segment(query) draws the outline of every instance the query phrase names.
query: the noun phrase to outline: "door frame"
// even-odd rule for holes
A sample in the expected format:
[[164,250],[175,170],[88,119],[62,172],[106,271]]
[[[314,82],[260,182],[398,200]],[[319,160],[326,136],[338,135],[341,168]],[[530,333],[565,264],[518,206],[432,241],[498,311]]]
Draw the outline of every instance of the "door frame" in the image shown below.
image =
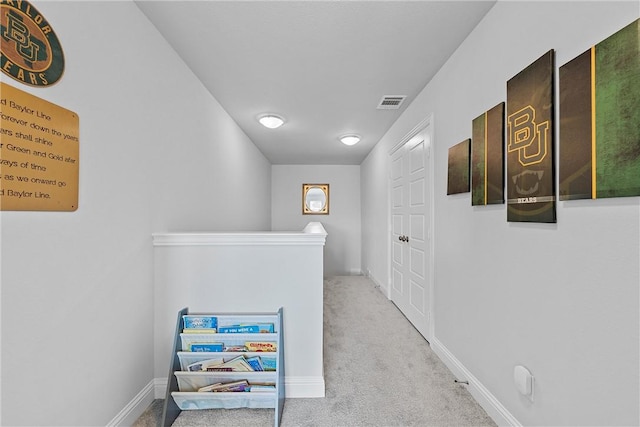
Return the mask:
[[387,247],[387,285],[386,294],[387,298],[391,300],[392,279],[392,267],[391,263],[392,249],[391,233],[392,229],[391,205],[392,201],[391,188],[392,184],[391,169],[391,159],[394,154],[405,146],[411,139],[425,131],[429,139],[429,143],[425,152],[426,157],[425,161],[426,169],[425,174],[429,180],[428,193],[425,198],[427,205],[427,210],[429,215],[428,234],[429,240],[428,244],[429,254],[427,261],[427,265],[429,269],[427,280],[429,302],[428,307],[429,312],[428,321],[428,335],[426,338],[429,343],[434,336],[434,326],[435,320],[433,315],[435,304],[434,298],[435,276],[435,256],[434,252],[435,244],[435,236],[434,217],[435,213],[434,200],[434,157],[433,153],[434,139],[434,125],[433,114],[429,114],[412,129],[397,143],[388,151],[387,186],[387,231],[386,235]]

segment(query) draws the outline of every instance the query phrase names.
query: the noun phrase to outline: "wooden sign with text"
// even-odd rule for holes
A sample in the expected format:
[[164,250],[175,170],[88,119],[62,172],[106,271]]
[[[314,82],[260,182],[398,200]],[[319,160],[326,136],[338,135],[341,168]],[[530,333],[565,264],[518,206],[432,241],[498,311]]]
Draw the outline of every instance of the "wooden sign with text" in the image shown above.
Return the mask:
[[79,145],[79,117],[73,112],[0,82],[0,211],[75,211],[78,207]]

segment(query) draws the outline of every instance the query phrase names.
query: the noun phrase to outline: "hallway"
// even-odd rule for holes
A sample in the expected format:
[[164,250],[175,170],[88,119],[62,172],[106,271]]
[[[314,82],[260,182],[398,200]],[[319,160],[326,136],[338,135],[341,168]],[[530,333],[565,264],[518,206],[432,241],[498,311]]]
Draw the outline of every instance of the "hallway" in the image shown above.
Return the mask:
[[[326,395],[325,399],[287,399],[283,413],[281,426],[494,426],[495,424],[466,390],[465,386],[454,383],[454,377],[430,348],[428,344],[399,311],[375,286],[371,280],[362,276],[338,276],[324,280],[324,356]],[[183,411],[173,426],[238,425],[273,426],[273,410],[233,410]],[[155,426],[160,423],[161,401],[157,401],[136,423],[135,427]]]

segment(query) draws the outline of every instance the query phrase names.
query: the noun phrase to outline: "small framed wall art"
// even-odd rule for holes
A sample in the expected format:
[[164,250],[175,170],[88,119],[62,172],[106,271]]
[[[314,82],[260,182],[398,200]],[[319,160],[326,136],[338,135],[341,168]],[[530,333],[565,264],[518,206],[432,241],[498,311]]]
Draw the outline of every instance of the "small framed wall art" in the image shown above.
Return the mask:
[[329,215],[329,184],[303,184],[302,189],[302,211],[303,215]]

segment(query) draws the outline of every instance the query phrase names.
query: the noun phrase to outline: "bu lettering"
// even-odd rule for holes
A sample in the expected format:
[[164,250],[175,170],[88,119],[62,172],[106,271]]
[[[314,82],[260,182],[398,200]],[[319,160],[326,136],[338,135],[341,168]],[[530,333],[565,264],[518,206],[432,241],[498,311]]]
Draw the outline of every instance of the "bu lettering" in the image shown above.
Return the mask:
[[548,146],[550,125],[548,120],[544,122],[536,124],[534,108],[530,105],[508,116],[508,152],[518,151],[518,159],[520,164],[524,166],[528,166],[539,163],[546,157],[548,150]]

